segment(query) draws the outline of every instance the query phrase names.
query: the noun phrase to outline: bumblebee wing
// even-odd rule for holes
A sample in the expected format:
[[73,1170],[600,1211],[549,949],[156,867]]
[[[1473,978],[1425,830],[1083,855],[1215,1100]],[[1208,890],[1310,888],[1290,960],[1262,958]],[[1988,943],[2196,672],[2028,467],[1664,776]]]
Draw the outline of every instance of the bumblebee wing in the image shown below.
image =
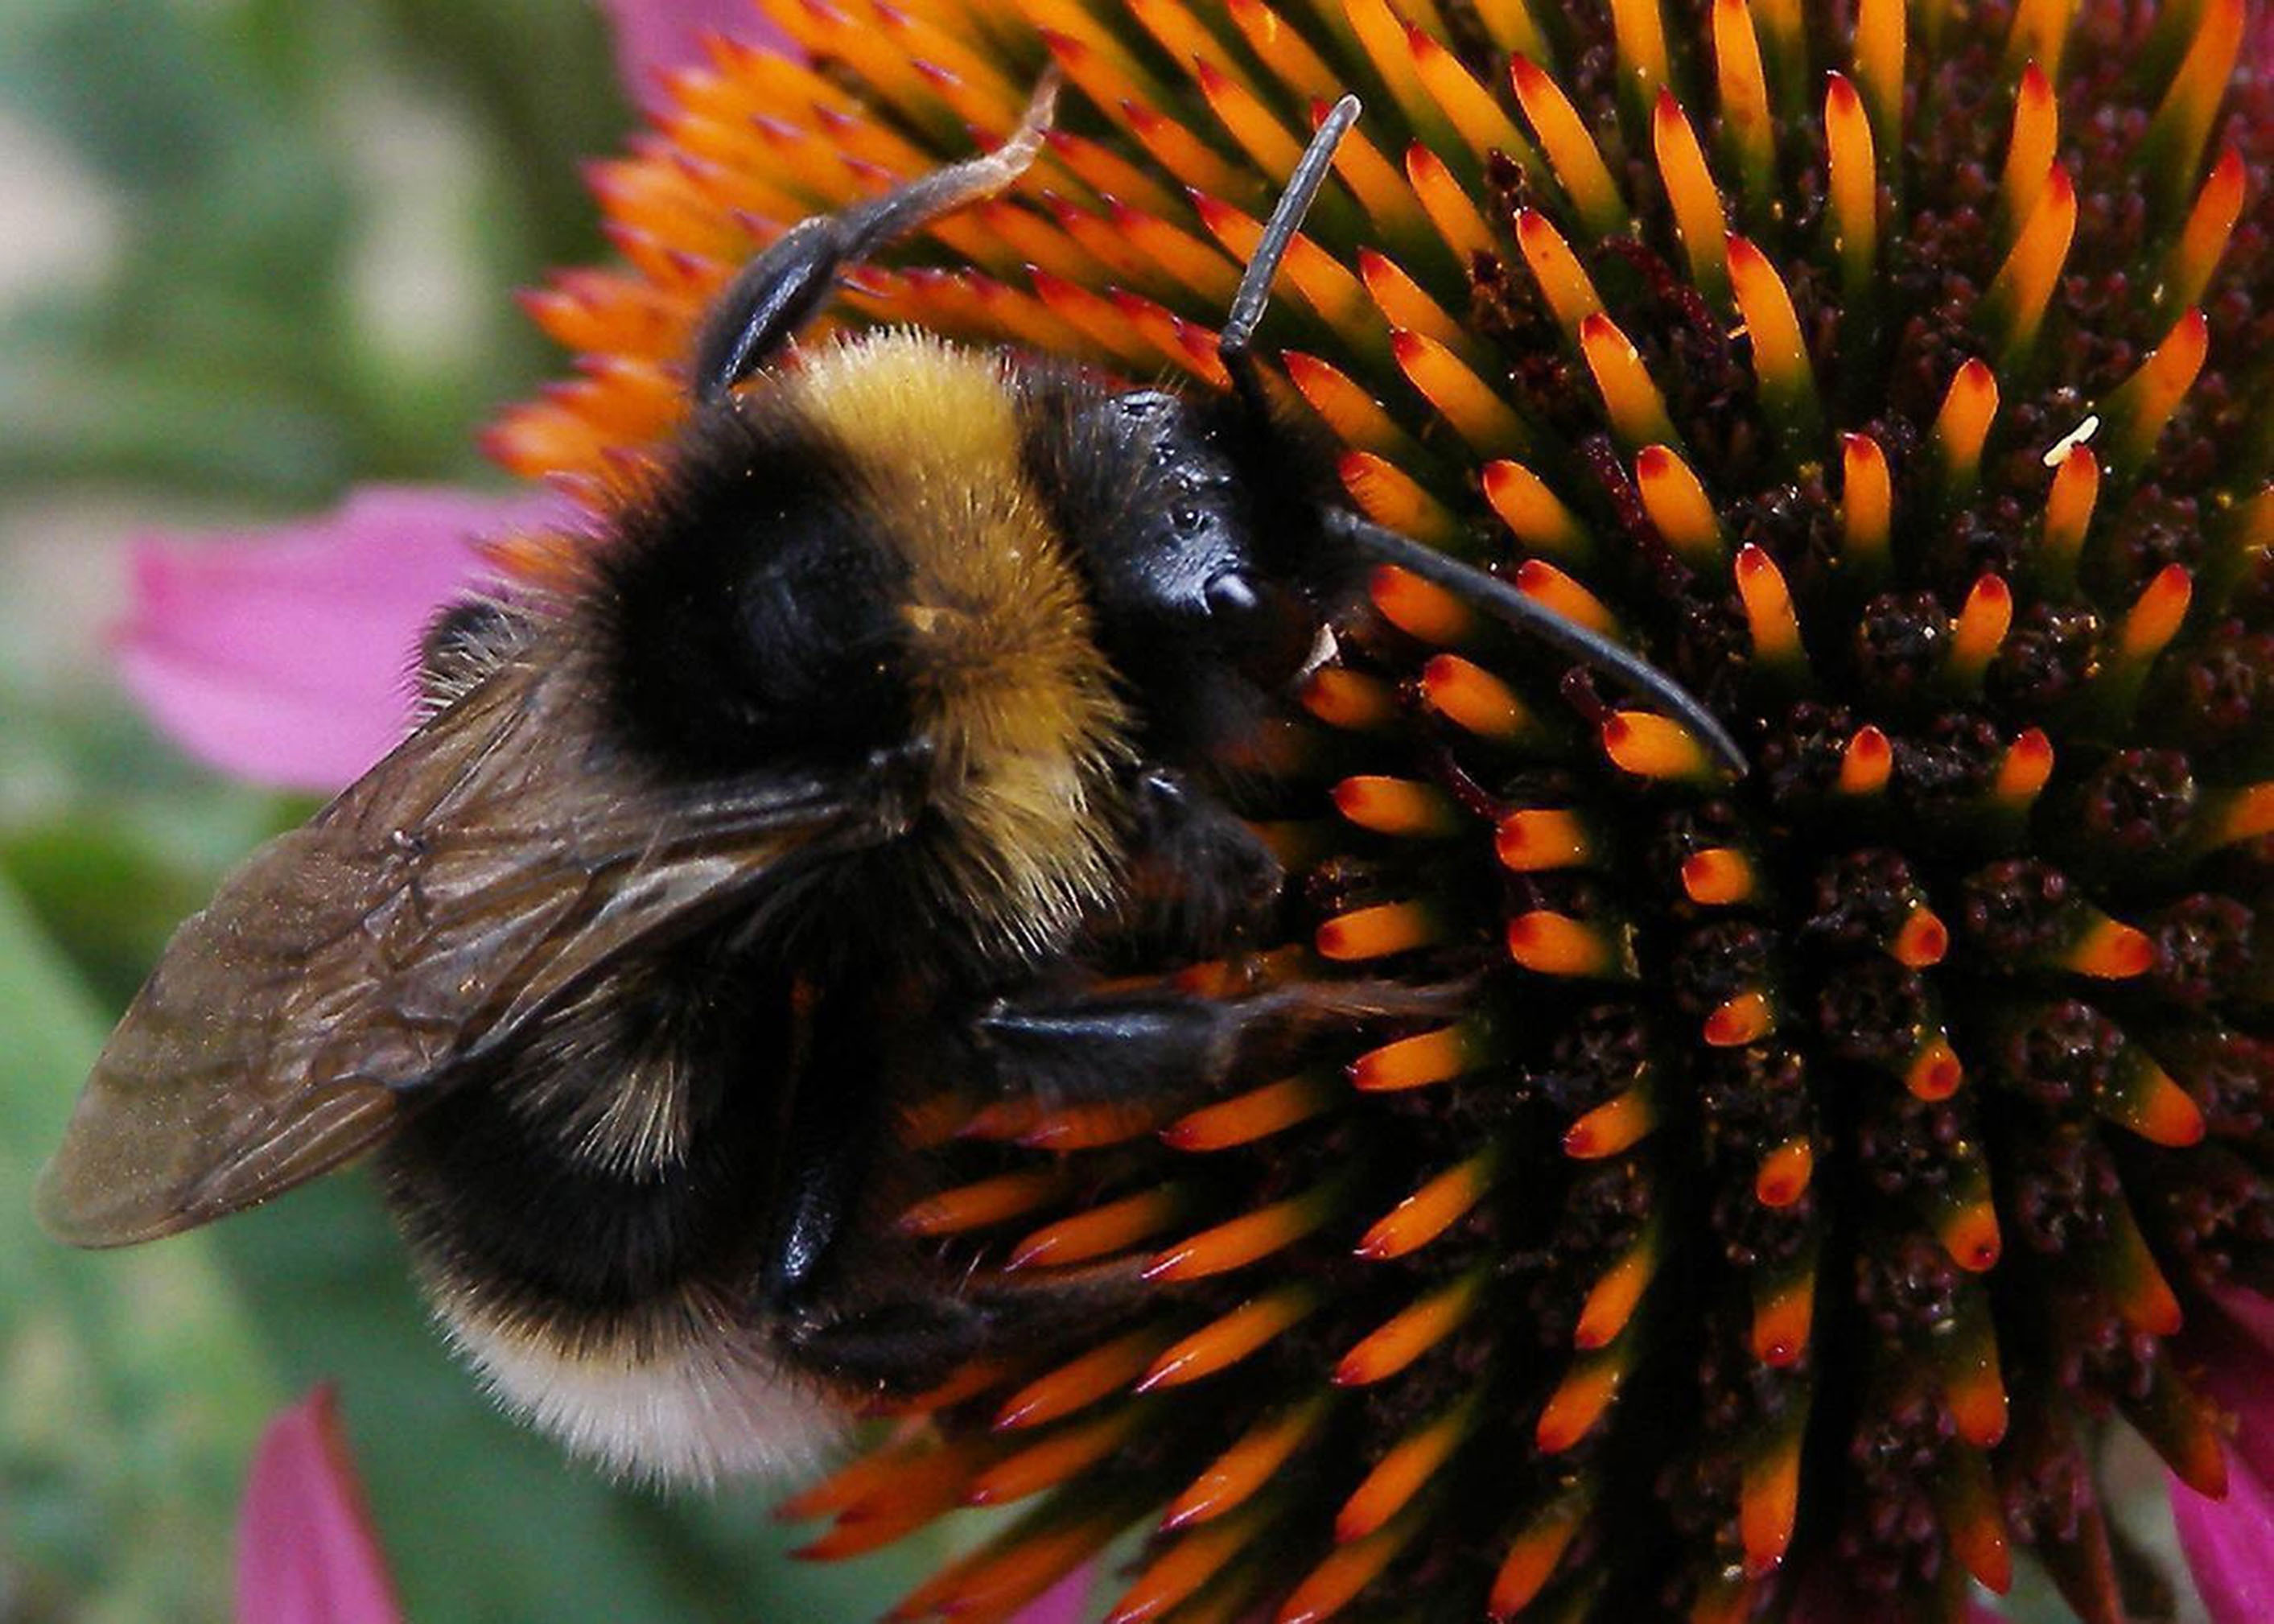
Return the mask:
[[600,778],[571,741],[591,735],[572,707],[586,703],[573,677],[516,664],[439,715],[310,823],[262,848],[176,936],[99,1057],[37,1196],[40,1220],[58,1239],[88,1247],[125,1244],[178,1231],[263,1200],[343,1162],[386,1136],[411,1092],[511,1037],[614,959],[698,924],[746,892],[788,851],[854,821],[860,795],[784,779],[680,804]]
[[75,1108],[62,1147],[41,1175],[36,1197],[39,1220],[56,1238],[82,1246],[117,1245],[170,1233],[278,1193],[357,1154],[388,1131],[397,1107],[393,1091],[373,1084],[313,1086],[294,1054],[307,1046],[290,1027],[306,1003],[316,943],[353,932],[361,876],[305,828],[272,842],[230,880],[209,908],[183,925],[96,1062]]

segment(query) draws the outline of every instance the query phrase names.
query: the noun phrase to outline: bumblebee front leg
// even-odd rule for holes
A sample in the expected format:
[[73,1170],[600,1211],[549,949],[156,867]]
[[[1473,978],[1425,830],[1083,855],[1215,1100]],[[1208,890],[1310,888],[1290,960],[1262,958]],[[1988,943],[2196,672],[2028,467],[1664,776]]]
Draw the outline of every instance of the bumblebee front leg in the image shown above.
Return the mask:
[[1139,773],[1131,789],[1132,818],[1122,896],[1113,914],[1089,927],[1086,947],[1108,964],[1133,957],[1147,963],[1209,959],[1264,936],[1286,883],[1283,866],[1260,836],[1224,804],[1171,769],[1149,766]]

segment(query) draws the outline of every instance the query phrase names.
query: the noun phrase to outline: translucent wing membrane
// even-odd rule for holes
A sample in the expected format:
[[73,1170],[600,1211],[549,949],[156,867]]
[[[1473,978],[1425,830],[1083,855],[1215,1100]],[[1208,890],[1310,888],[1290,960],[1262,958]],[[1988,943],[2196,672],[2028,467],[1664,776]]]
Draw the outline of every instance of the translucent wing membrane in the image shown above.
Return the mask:
[[179,932],[100,1057],[37,1199],[41,1220],[58,1237],[83,1245],[121,1245],[184,1229],[275,1195],[350,1158],[384,1135],[410,1095],[512,1041],[623,953],[688,932],[739,900],[802,850],[854,838],[892,813],[891,784],[858,780],[829,787],[792,775],[767,776],[666,800],[631,781],[595,795],[591,765],[561,742],[589,733],[568,713],[587,701],[580,675],[553,650],[540,649],[434,719],[310,823],[261,849]]

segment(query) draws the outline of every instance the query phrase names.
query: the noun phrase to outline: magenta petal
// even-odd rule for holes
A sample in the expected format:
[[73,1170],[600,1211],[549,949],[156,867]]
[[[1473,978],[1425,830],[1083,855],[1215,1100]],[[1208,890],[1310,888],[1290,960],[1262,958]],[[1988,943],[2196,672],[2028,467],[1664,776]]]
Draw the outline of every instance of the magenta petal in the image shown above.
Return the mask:
[[162,535],[139,540],[132,552],[131,612],[114,637],[124,681],[160,726],[199,759],[242,776],[285,787],[329,792],[355,778],[402,738],[412,717],[410,673],[421,630],[435,610],[483,576],[471,540],[538,523],[556,508],[550,499],[479,497],[444,488],[373,487],[358,491],[330,516],[258,534],[192,539]]
[[2189,1317],[2183,1348],[2201,1390],[2236,1421],[2227,1452],[2228,1492],[2223,1500],[2210,1500],[2173,1480],[2172,1508],[2182,1550],[2214,1624],[2257,1624],[2274,1616],[2274,1301],[2237,1288],[2219,1295],[2217,1311],[2201,1309]]
[[621,79],[641,101],[651,101],[663,72],[700,59],[699,39],[704,33],[718,33],[759,46],[784,47],[787,41],[757,10],[752,0],[606,0],[606,9],[614,27]]
[[382,1560],[341,1428],[333,1388],[325,1385],[272,1421],[257,1447],[244,1499],[238,1534],[237,1624],[402,1624],[402,1613]]
[[2239,1457],[2240,1450],[2229,1461],[2227,1497],[2219,1502],[2209,1499],[2173,1480],[2172,1509],[2180,1546],[2213,1624],[2262,1624],[2274,1617],[2274,1490]]
[[2229,1441],[2229,1460],[2253,1470],[2262,1484],[2274,1485],[2274,1300],[2241,1288],[2228,1288],[2211,1298],[2218,1312],[2198,1310],[2190,1316],[2184,1333],[2183,1355],[2195,1386],[2203,1394],[2236,1418],[2236,1431]]
[[1028,1603],[1013,1618],[1011,1624],[1080,1624],[1089,1616],[1088,1601],[1098,1576],[1099,1564],[1094,1561],[1081,1564],[1038,1597]]

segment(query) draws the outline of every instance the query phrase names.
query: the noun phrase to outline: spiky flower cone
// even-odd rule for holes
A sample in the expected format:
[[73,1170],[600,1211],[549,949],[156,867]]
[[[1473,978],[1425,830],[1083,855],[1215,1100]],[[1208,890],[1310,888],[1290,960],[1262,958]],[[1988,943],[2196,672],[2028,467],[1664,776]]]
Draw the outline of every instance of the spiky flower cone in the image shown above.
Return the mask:
[[904,1220],[960,1265],[1028,1274],[1141,1259],[1143,1308],[1078,1342],[958,1377],[916,1426],[800,1499],[829,1556],[870,1549],[964,1502],[1028,1502],[1023,1519],[906,1601],[901,1615],[996,1619],[1126,1530],[1149,1530],[1115,1619],[1738,1619],[1830,1602],[1861,1618],[1956,1619],[1969,1576],[1999,1590],[2028,1545],[2086,1619],[2119,1609],[2090,1449],[2112,1414],[2206,1492],[2223,1481],[2218,1430],[2167,1341],[2206,1287],[2270,1287],[2268,875],[2274,858],[2274,253],[2264,214],[2274,97],[2237,73],[2243,0],[2190,0],[2138,15],[2103,0],[1858,0],[1853,12],[1787,0],[768,0],[814,65],[729,46],[676,81],[652,136],[595,175],[623,264],[563,276],[531,302],[584,375],[500,425],[495,448],[514,468],[615,486],[679,412],[675,366],[701,303],[760,239],[1007,129],[1046,55],[1075,87],[1049,157],[1017,196],[944,222],[907,257],[862,272],[841,312],[1221,383],[1209,340],[1271,199],[1325,99],[1356,88],[1368,109],[1285,272],[1269,327],[1292,383],[1345,441],[1348,488],[1375,519],[1492,565],[1570,616],[1619,632],[1713,703],[1754,765],[1731,783],[1680,727],[1618,703],[1410,577],[1376,579],[1378,615],[1303,691],[1270,836],[1306,888],[1315,936],[1184,985],[1304,971],[1480,977],[1467,1014],[1177,1112],[925,1101],[906,1129],[937,1159],[939,1192]]

